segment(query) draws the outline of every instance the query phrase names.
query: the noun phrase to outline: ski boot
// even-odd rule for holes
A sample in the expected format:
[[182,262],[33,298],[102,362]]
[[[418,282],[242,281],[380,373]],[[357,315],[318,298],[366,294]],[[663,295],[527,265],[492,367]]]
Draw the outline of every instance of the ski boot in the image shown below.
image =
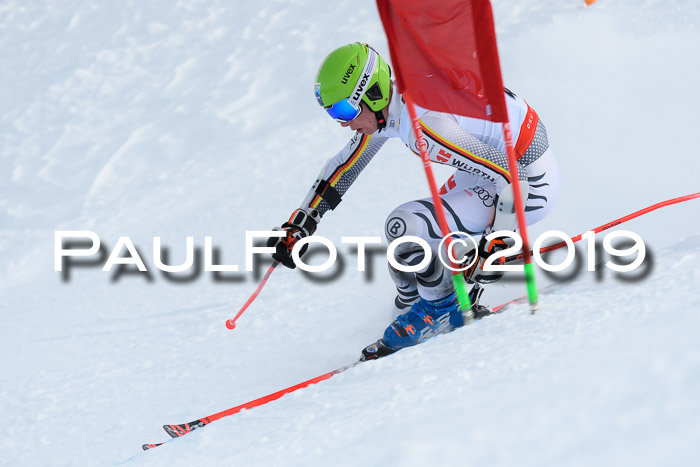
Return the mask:
[[472,307],[473,316],[474,320],[478,320],[493,313],[488,307],[479,304],[479,300],[485,289],[479,283],[475,283],[469,293],[469,296]]
[[460,310],[455,293],[452,293],[443,299],[432,301],[422,298],[412,306],[410,310],[398,316],[394,322],[385,330],[383,338],[380,340],[383,346],[394,351],[406,347],[415,345],[435,335],[449,332],[465,324],[465,318]]
[[402,348],[415,345],[435,335],[449,332],[493,313],[489,308],[478,303],[484,289],[480,284],[476,283],[469,292],[472,309],[465,312],[460,311],[455,292],[440,300],[430,301],[422,298],[412,306],[409,311],[398,316],[394,322],[385,330],[383,338],[368,346],[363,349],[361,361],[373,360],[394,353]]

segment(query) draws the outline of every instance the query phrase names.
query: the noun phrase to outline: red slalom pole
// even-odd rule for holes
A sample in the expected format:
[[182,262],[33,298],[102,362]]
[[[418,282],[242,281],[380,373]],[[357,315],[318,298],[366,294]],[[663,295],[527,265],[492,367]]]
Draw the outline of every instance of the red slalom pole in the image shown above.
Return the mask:
[[[611,228],[650,212],[666,206],[683,202],[698,198],[700,198],[700,192],[691,194],[663,201],[630,214],[590,230],[597,234],[604,230]],[[564,242],[559,242],[559,243],[541,248],[539,253],[543,253],[551,251],[564,247],[567,244]],[[524,257],[524,253],[523,253],[506,258],[505,263],[516,261]],[[585,233],[571,238],[572,242],[578,242]]]
[[234,318],[226,321],[226,327],[231,330],[235,328],[237,320],[249,306],[257,297],[266,283],[272,273],[279,263],[279,261],[275,261],[269,268],[255,291],[249,298]]
[[[520,190],[520,182],[518,176],[517,159],[515,153],[510,123],[506,117],[506,121],[502,123],[503,135],[504,135],[508,165],[511,176],[511,181],[514,194],[514,205],[518,226],[523,244],[524,272],[525,272],[527,293],[529,302],[531,307],[531,313],[535,313],[538,307],[538,294],[535,277],[529,245],[530,245],[527,233],[527,226],[524,212],[525,206]],[[504,95],[500,95],[503,100],[503,108],[506,108],[505,99]]]
[[[458,266],[452,262],[449,254],[451,243],[450,230],[444,212],[443,204],[436,185],[431,165],[431,161],[427,151],[427,147],[419,120],[417,116],[413,102],[409,94],[406,91],[403,95],[409,114],[411,120],[413,132],[426,174],[435,208],[435,212],[438,223],[446,242],[446,249],[448,253],[448,259],[455,270]],[[462,310],[470,310],[472,306],[466,287],[464,276],[462,271],[453,271],[452,279],[459,305]]]

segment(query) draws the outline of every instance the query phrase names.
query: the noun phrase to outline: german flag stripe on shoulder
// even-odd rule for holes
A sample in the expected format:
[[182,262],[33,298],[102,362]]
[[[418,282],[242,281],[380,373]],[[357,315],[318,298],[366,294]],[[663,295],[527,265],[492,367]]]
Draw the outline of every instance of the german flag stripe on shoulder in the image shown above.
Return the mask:
[[[356,164],[365,150],[372,135],[364,135],[364,133],[356,147],[351,153],[346,162],[338,166],[328,179],[329,185],[335,187],[336,184],[341,177]],[[322,200],[321,196],[317,194],[313,199],[310,205],[311,208],[317,208]]]
[[456,153],[468,159],[475,164],[487,168],[491,171],[501,175],[510,183],[511,179],[510,171],[487,159],[480,157],[465,149],[445,139],[429,127],[421,120],[419,120],[425,136],[426,137]]

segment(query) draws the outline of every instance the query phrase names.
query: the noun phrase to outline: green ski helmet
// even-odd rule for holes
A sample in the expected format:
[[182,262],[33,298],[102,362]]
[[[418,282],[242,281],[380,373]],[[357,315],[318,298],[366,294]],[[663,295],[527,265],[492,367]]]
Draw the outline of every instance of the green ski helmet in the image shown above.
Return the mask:
[[376,114],[380,130],[385,127],[385,121],[380,111],[389,104],[391,84],[391,72],[389,66],[375,50],[369,45],[357,42],[345,45],[333,51],[325,58],[318,71],[315,86],[315,94],[318,102],[336,120],[346,122],[352,120],[359,115],[361,101],[365,102],[371,110]]

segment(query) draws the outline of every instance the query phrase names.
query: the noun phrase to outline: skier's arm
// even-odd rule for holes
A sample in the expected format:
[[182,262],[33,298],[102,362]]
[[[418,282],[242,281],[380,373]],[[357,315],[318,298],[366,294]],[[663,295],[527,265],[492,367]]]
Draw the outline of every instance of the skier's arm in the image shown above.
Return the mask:
[[[482,142],[460,127],[453,115],[429,111],[422,116],[420,120],[427,143],[430,157],[432,161],[450,166],[466,172],[476,173],[493,181],[499,194],[512,180],[512,176],[509,170],[506,155],[495,148]],[[527,171],[522,165],[518,164],[518,178],[522,181],[527,181]],[[414,152],[418,153],[417,145],[412,135],[409,146]]]
[[328,161],[302,202],[300,209],[310,213],[313,209],[318,211],[318,216],[322,217],[327,211],[335,209],[344,195],[362,171],[386,141],[387,137],[376,135],[366,135],[357,132],[347,145],[338,153]]
[[[329,210],[335,209],[348,189],[362,171],[388,138],[381,136],[374,136],[357,133],[349,143],[337,154],[327,162],[299,208],[293,212],[289,220],[276,230],[283,230],[285,235],[281,237],[272,237],[267,241],[267,246],[276,248],[272,258],[293,269],[295,265],[291,257],[291,252],[296,242],[307,236],[313,235],[322,216]],[[300,251],[300,257],[306,250],[308,245],[304,245]]]

